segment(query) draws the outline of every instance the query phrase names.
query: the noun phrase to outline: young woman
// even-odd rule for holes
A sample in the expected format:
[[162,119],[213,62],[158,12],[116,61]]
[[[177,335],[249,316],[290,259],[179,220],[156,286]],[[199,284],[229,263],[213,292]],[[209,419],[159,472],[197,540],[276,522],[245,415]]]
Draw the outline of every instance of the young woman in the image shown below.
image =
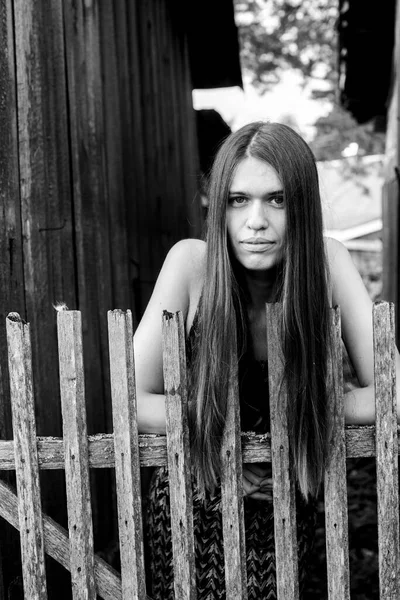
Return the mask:
[[[298,531],[300,579],[304,577],[305,559],[312,535],[314,498],[322,481],[326,457],[327,405],[330,391],[327,387],[327,361],[330,344],[329,329],[329,307],[340,304],[343,340],[361,386],[345,395],[345,407],[347,423],[373,423],[374,417],[372,330],[372,303],[346,249],[338,241],[324,238],[317,169],[311,150],[301,137],[283,124],[257,122],[245,126],[228,137],[217,154],[209,179],[209,209],[206,241],[190,239],[179,242],[170,251],[162,268],[149,304],[135,335],[135,354],[139,428],[142,433],[165,433],[165,399],[163,392],[161,337],[161,314],[163,309],[182,312],[186,322],[192,455],[196,481],[194,489],[194,517],[198,595],[199,600],[213,600],[225,598],[219,479],[219,446],[226,413],[229,357],[235,352],[239,358],[239,387],[242,430],[269,431],[269,421],[265,302],[281,302],[283,307],[281,327],[286,379],[291,402],[288,416],[295,472],[298,486]],[[248,584],[249,598],[276,598],[270,465],[243,465]],[[170,531],[168,475],[165,468],[154,473],[150,488],[148,506],[148,556],[152,585],[149,594],[156,600],[173,600],[172,544]]]

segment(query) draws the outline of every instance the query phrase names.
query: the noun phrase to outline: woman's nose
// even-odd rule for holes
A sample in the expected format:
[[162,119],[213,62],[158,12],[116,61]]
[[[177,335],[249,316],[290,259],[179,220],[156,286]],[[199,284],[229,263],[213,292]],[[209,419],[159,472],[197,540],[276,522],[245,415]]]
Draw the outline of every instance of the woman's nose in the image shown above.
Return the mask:
[[255,200],[250,204],[249,210],[247,224],[249,228],[255,230],[264,229],[268,227],[268,221],[266,209],[263,202]]

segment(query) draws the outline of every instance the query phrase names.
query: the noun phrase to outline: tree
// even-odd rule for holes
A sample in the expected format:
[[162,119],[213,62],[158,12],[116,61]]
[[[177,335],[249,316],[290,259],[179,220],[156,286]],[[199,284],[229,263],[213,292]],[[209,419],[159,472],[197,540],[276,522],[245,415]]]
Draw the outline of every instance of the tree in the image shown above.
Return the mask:
[[[366,155],[383,154],[385,146],[385,133],[374,131],[374,123],[370,122],[360,126],[346,110],[334,103],[331,112],[325,117],[321,117],[315,122],[316,134],[310,145],[317,160],[321,161],[341,158],[345,149],[351,144],[357,144],[359,157]],[[349,174],[351,176],[354,172],[356,163],[352,163],[352,168]],[[357,166],[360,168],[362,162]]]
[[338,0],[234,0],[241,50],[241,61],[245,77],[262,93],[269,91],[279,82],[283,72],[288,69],[295,70],[302,75],[303,85],[311,84],[311,93],[313,98],[328,100],[332,106],[331,113],[315,122],[316,134],[311,145],[318,160],[327,160],[341,158],[344,150],[352,142],[358,144],[360,154],[384,153],[384,134],[375,132],[373,123],[359,125],[339,103],[339,78],[338,65],[339,61],[338,38]]
[[316,87],[315,92],[318,98],[333,94],[337,79],[337,46],[336,23],[338,14],[337,7],[337,0],[235,0],[235,10],[241,46],[241,60],[244,71],[250,76],[252,83],[262,91],[269,89],[279,81],[282,70],[295,69],[302,73],[305,82],[312,80]]

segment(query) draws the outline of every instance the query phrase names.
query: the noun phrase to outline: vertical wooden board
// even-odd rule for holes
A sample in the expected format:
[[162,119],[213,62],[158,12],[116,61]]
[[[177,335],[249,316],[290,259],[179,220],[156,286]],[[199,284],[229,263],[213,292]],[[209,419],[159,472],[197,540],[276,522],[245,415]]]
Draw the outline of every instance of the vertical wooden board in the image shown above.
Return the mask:
[[[141,198],[143,184],[142,153],[141,142],[142,137],[138,131],[134,129],[134,120],[133,112],[139,112],[136,118],[140,117],[140,106],[136,105],[137,90],[133,93],[131,87],[131,79],[136,78],[135,83],[138,88],[139,74],[135,72],[136,67],[133,62],[130,44],[137,45],[137,37],[134,32],[130,33],[129,8],[125,0],[115,0],[116,53],[117,57],[119,96],[119,111],[122,131],[121,140],[121,159],[123,174],[123,185],[126,216],[125,225],[127,233],[127,246],[128,274],[130,306],[133,312],[133,318],[134,326],[138,321],[138,315],[140,308],[139,290],[137,286],[138,280],[139,251],[138,247],[137,220],[137,204],[144,199]],[[135,2],[130,2],[131,6]]]
[[[65,84],[64,37],[61,0],[57,0],[46,7],[37,0],[14,0],[17,88],[21,215],[23,239],[23,258],[27,316],[31,323],[33,334],[35,389],[38,431],[42,434],[61,432],[61,417],[58,403],[54,393],[58,386],[56,355],[55,322],[48,317],[53,303],[59,301],[75,303],[74,271],[67,118],[67,102]],[[39,351],[44,345],[48,352]]]
[[283,379],[284,368],[282,355],[280,331],[279,327],[282,308],[280,304],[266,304],[268,360],[270,406],[271,434],[271,448],[273,480],[274,525],[275,539],[277,593],[278,600],[299,600],[298,561],[296,518],[295,488],[290,457],[287,417],[288,398]]
[[47,592],[44,557],[44,544],[39,475],[34,408],[31,349],[29,324],[24,324],[17,313],[9,313],[7,320],[7,334],[11,399],[12,403],[12,416],[14,436],[14,445],[18,498],[18,507],[24,589],[25,597],[34,600],[46,600]]
[[133,185],[130,191],[129,216],[129,243],[131,264],[133,268],[135,292],[135,304],[137,316],[141,317],[153,289],[154,281],[149,262],[150,255],[149,248],[151,240],[145,220],[147,208],[148,190],[148,180],[145,159],[145,123],[142,93],[143,89],[142,58],[140,39],[140,34],[142,26],[139,9],[140,3],[136,0],[126,0],[127,28],[127,36],[129,55],[129,92],[130,96],[129,115],[131,125],[130,132],[132,159],[130,167],[133,174]]
[[181,186],[182,175],[179,160],[179,155],[182,150],[177,141],[178,131],[178,124],[180,120],[180,111],[176,102],[176,91],[174,41],[173,21],[171,15],[173,8],[171,3],[160,2],[160,39],[162,62],[163,84],[163,114],[165,142],[166,178],[166,194],[167,198],[162,214],[168,213],[168,227],[163,230],[163,246],[166,250],[173,242],[182,237],[180,230],[175,231],[182,218],[181,205],[180,199],[183,193]]
[[171,176],[174,174],[170,172],[168,162],[169,147],[168,144],[168,129],[171,116],[168,107],[169,103],[168,92],[168,74],[166,60],[165,36],[166,20],[166,6],[165,2],[155,2],[154,8],[155,40],[152,57],[156,66],[155,71],[155,76],[159,92],[157,105],[159,136],[159,144],[160,150],[158,158],[160,177],[160,190],[158,195],[160,198],[158,205],[160,213],[159,216],[159,236],[160,244],[159,251],[161,256],[165,256],[173,244],[177,238],[171,238],[171,231],[175,227],[174,214],[171,207],[175,201],[175,195],[171,188]]
[[112,391],[116,479],[117,485],[119,536],[123,600],[140,600],[145,597],[146,590],[145,583],[141,489],[136,396],[134,367],[132,315],[130,311],[124,312],[116,310],[108,313],[111,384]]
[[94,562],[93,535],[88,458],[88,450],[82,341],[81,314],[77,311],[59,311],[57,315],[58,343],[60,375],[60,389],[62,409],[65,462],[65,474],[67,491],[68,524],[69,530],[71,575],[73,596],[74,600],[95,600],[96,594],[94,575]]
[[247,600],[247,578],[244,518],[242,470],[240,411],[238,384],[238,364],[237,358],[232,360],[227,413],[221,449],[221,483],[222,517],[224,550],[226,597]]
[[377,478],[378,523],[380,600],[397,600],[400,596],[399,573],[400,564],[399,543],[399,502],[398,459],[397,412],[396,389],[396,363],[394,333],[395,327],[394,304],[386,302],[375,302],[373,309],[374,357],[376,423],[376,456]]
[[[101,75],[101,53],[99,37],[99,1],[65,0],[63,4],[64,14],[68,96],[70,112],[70,129],[77,281],[78,289],[78,307],[83,315],[83,339],[85,354],[91,358],[85,362],[85,379],[87,386],[87,425],[90,433],[109,432],[112,428],[107,329],[107,310],[114,308],[110,253],[109,210],[111,209],[107,195],[107,173],[105,163],[104,112]],[[109,473],[92,472],[91,477],[94,490],[92,505],[96,543],[100,546],[106,545],[115,533],[113,520],[114,508],[111,499],[112,480]]]
[[327,560],[328,590],[329,600],[350,600],[350,582],[348,536],[348,516],[347,503],[345,425],[344,416],[343,383],[341,334],[340,319],[340,309],[336,308],[331,310],[331,337],[332,347],[329,359],[329,383],[332,393],[329,404],[331,424],[328,459],[325,474],[325,513]]
[[165,106],[168,127],[167,134],[168,154],[167,159],[168,171],[170,175],[170,193],[173,200],[170,204],[170,210],[172,219],[175,224],[175,232],[170,233],[171,239],[173,236],[186,237],[181,234],[180,224],[182,214],[181,207],[181,199],[184,192],[182,184],[183,174],[182,175],[183,165],[181,162],[182,154],[182,150],[180,142],[181,108],[178,102],[177,89],[177,72],[178,68],[176,50],[177,43],[174,23],[174,6],[170,3],[162,3],[164,10],[163,17],[164,27],[163,38],[164,36],[163,46],[165,81],[165,90],[164,94],[167,99]]
[[193,510],[187,398],[187,384],[184,325],[181,311],[174,314],[164,311],[162,323],[163,362],[166,416],[167,450],[171,516],[171,527],[173,554],[175,600],[197,600],[194,548]]
[[[399,235],[398,235],[400,215],[399,208],[399,182],[393,169],[393,175],[385,181],[382,191],[383,249],[382,254],[382,276],[383,284],[382,297],[393,302],[399,307],[399,278],[398,274],[399,268]],[[400,344],[400,336],[399,317],[400,311],[397,307],[396,315],[397,346]]]
[[91,431],[111,430],[111,405],[110,401],[107,330],[106,313],[113,305],[111,277],[109,223],[105,158],[104,125],[104,109],[102,100],[101,57],[99,38],[99,18],[98,1],[89,2],[68,0],[63,3],[64,11],[69,106],[70,110],[70,127],[77,269],[79,306],[84,316],[84,348],[92,360],[86,361],[85,372],[88,388],[88,424]]
[[182,60],[181,66],[182,70],[181,80],[182,100],[182,117],[184,120],[184,128],[180,130],[185,132],[185,136],[182,140],[182,149],[184,158],[186,165],[183,173],[185,177],[184,182],[185,192],[183,198],[184,207],[188,217],[186,224],[186,235],[193,237],[199,236],[201,232],[202,224],[200,197],[198,193],[198,178],[200,174],[196,120],[192,97],[192,85],[189,59],[188,44],[186,32],[182,32],[181,46]]
[[136,2],[137,28],[137,35],[139,54],[139,62],[141,101],[141,109],[143,128],[142,148],[143,156],[143,164],[146,188],[145,189],[145,196],[138,208],[138,215],[140,226],[139,236],[140,250],[140,273],[145,304],[150,298],[160,265],[155,257],[157,253],[157,232],[155,218],[157,212],[156,201],[158,178],[156,171],[155,156],[158,151],[156,140],[157,131],[155,125],[156,121],[155,110],[155,97],[152,85],[153,81],[153,67],[151,55],[151,46],[153,34],[152,3]]
[[[39,0],[14,0],[13,7],[15,38],[16,85],[19,173],[17,177],[20,187],[20,216],[22,239],[9,240],[14,251],[22,256],[23,279],[18,283],[24,287],[25,297],[24,312],[31,325],[37,430],[40,435],[61,433],[61,413],[58,398],[58,379],[56,329],[52,306],[53,302],[64,301],[70,305],[76,303],[74,266],[67,105],[65,78],[64,36],[61,0],[55,0],[47,5]],[[65,502],[63,473],[41,474],[42,500],[44,508],[56,518],[62,518]],[[53,579],[49,570],[49,596]],[[18,201],[17,194],[12,199]]]
[[[25,317],[24,279],[23,275],[19,180],[18,156],[17,115],[14,33],[11,0],[1,0],[0,5],[0,162],[0,320],[0,348],[6,348],[6,316],[11,311],[17,311]],[[0,355],[0,439],[11,438],[12,433],[7,354],[3,351]]]
[[169,40],[171,51],[171,70],[172,74],[171,79],[172,88],[171,92],[172,102],[172,108],[174,115],[174,144],[176,156],[175,178],[179,191],[174,207],[176,220],[178,229],[177,234],[181,237],[187,237],[187,222],[183,223],[179,217],[180,214],[186,214],[186,203],[188,199],[186,196],[186,177],[187,161],[190,160],[186,147],[187,141],[186,135],[190,123],[187,123],[187,115],[185,103],[185,92],[182,88],[185,83],[184,60],[182,55],[184,30],[183,30],[178,7],[169,3],[168,12]]
[[131,305],[131,296],[129,286],[129,260],[127,236],[127,198],[125,198],[123,149],[124,132],[122,118],[120,90],[120,81],[121,77],[119,59],[117,52],[117,41],[120,34],[114,16],[116,8],[113,2],[99,2],[100,42],[102,61],[102,69],[105,140],[105,153],[106,159],[108,192],[107,197],[109,205],[110,248],[112,269],[111,271],[114,306],[125,309]]

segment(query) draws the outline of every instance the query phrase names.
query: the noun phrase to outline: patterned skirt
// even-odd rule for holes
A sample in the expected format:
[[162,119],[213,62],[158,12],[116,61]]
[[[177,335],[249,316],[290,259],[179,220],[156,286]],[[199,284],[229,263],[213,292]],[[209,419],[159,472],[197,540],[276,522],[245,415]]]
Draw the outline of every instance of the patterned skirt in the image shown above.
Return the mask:
[[[146,560],[148,580],[147,592],[153,600],[174,600],[173,569],[168,474],[166,468],[158,468],[152,476],[146,510]],[[221,502],[220,490],[213,495],[207,494],[202,500],[194,486],[193,493],[193,503],[196,573],[198,600],[226,600],[223,550]],[[272,494],[271,501],[261,501],[244,497],[244,508],[248,596],[249,600],[276,600],[276,582]],[[298,494],[297,503],[297,517],[300,593],[306,574],[307,558],[311,549],[315,524],[315,506],[311,503],[305,504]]]

